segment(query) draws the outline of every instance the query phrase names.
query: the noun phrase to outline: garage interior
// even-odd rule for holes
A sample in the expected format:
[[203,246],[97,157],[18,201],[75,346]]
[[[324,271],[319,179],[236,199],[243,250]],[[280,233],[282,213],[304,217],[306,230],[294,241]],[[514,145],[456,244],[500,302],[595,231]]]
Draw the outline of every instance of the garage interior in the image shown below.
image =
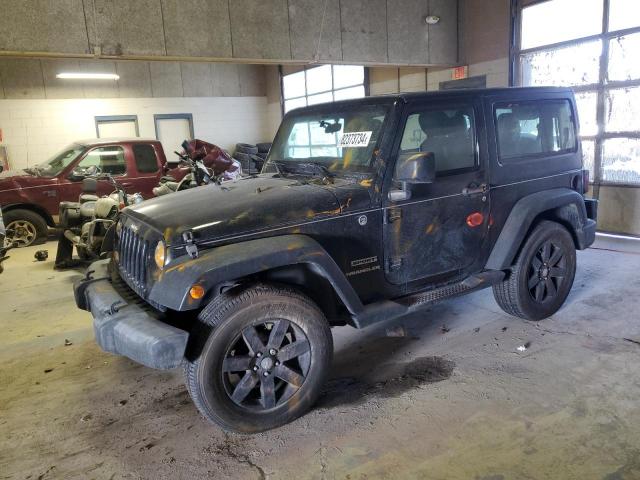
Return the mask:
[[[334,354],[329,379],[313,410],[288,425],[258,434],[233,434],[205,421],[192,403],[180,369],[154,370],[102,351],[95,341],[91,315],[75,306],[72,284],[84,275],[84,268],[53,270],[59,232],[51,227],[46,243],[10,250],[0,280],[0,466],[1,479],[99,478],[389,479],[640,479],[640,328],[636,312],[640,305],[640,67],[635,53],[640,43],[640,4],[631,0],[4,0],[0,13],[0,162],[6,175],[34,167],[73,142],[90,138],[136,137],[160,141],[168,161],[184,139],[202,139],[233,154],[237,144],[271,143],[286,112],[298,107],[353,98],[408,92],[519,86],[569,86],[576,94],[584,168],[589,170],[590,197],[599,200],[597,238],[592,248],[577,253],[578,268],[572,290],[562,310],[541,322],[521,320],[501,312],[488,289],[439,303],[425,310],[358,331],[347,326],[333,328]],[[33,260],[39,250],[48,250],[48,260]],[[80,79],[63,78],[65,73],[80,74]]]

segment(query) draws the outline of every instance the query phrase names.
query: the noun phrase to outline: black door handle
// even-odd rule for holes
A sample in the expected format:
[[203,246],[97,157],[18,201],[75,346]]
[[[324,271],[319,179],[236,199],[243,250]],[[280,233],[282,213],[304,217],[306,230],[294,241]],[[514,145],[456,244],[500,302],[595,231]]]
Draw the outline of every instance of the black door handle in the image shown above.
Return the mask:
[[463,195],[468,196],[476,194],[484,194],[486,193],[488,189],[488,185],[483,183],[479,185],[475,184],[471,184],[463,189],[462,192]]

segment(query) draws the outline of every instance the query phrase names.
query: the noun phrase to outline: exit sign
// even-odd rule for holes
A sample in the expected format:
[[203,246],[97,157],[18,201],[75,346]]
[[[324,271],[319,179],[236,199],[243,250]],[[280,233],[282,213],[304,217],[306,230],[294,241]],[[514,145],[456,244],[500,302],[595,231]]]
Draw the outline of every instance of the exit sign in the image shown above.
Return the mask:
[[457,80],[464,79],[468,77],[468,66],[459,66],[461,67],[457,67],[453,68],[452,73],[452,80]]

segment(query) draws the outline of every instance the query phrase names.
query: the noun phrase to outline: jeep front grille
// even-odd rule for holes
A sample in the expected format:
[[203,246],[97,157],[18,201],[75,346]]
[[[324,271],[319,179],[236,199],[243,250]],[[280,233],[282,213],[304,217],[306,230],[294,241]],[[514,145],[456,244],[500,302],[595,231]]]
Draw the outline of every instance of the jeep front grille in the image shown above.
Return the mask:
[[136,293],[144,298],[146,296],[147,278],[147,266],[150,249],[150,243],[141,237],[129,227],[124,226],[121,231],[117,249],[119,257],[119,269],[121,276],[125,281]]

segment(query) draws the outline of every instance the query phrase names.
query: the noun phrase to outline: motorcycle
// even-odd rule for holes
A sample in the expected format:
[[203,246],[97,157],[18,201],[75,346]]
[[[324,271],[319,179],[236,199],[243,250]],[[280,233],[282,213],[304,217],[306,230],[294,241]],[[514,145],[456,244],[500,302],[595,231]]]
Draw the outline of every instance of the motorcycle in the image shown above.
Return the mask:
[[[59,237],[57,253],[54,268],[59,269],[72,267],[80,263],[73,260],[73,249],[75,246],[80,262],[98,259],[109,253],[101,248],[105,240],[110,233],[110,229],[115,226],[120,210],[130,205],[141,203],[144,199],[139,193],[127,194],[124,189],[111,175],[100,173],[98,167],[89,167],[96,170],[90,171],[82,183],[82,191],[77,202],[60,202],[60,222],[61,232]],[[109,181],[114,189],[113,193],[102,197],[96,196],[98,181]]]
[[182,144],[183,152],[174,152],[180,159],[180,164],[189,168],[190,172],[179,181],[169,175],[162,178],[159,185],[153,189],[154,196],[160,196],[208,184],[219,184],[225,181],[236,179],[242,172],[240,163],[214,144],[195,139],[190,141],[185,140]]

